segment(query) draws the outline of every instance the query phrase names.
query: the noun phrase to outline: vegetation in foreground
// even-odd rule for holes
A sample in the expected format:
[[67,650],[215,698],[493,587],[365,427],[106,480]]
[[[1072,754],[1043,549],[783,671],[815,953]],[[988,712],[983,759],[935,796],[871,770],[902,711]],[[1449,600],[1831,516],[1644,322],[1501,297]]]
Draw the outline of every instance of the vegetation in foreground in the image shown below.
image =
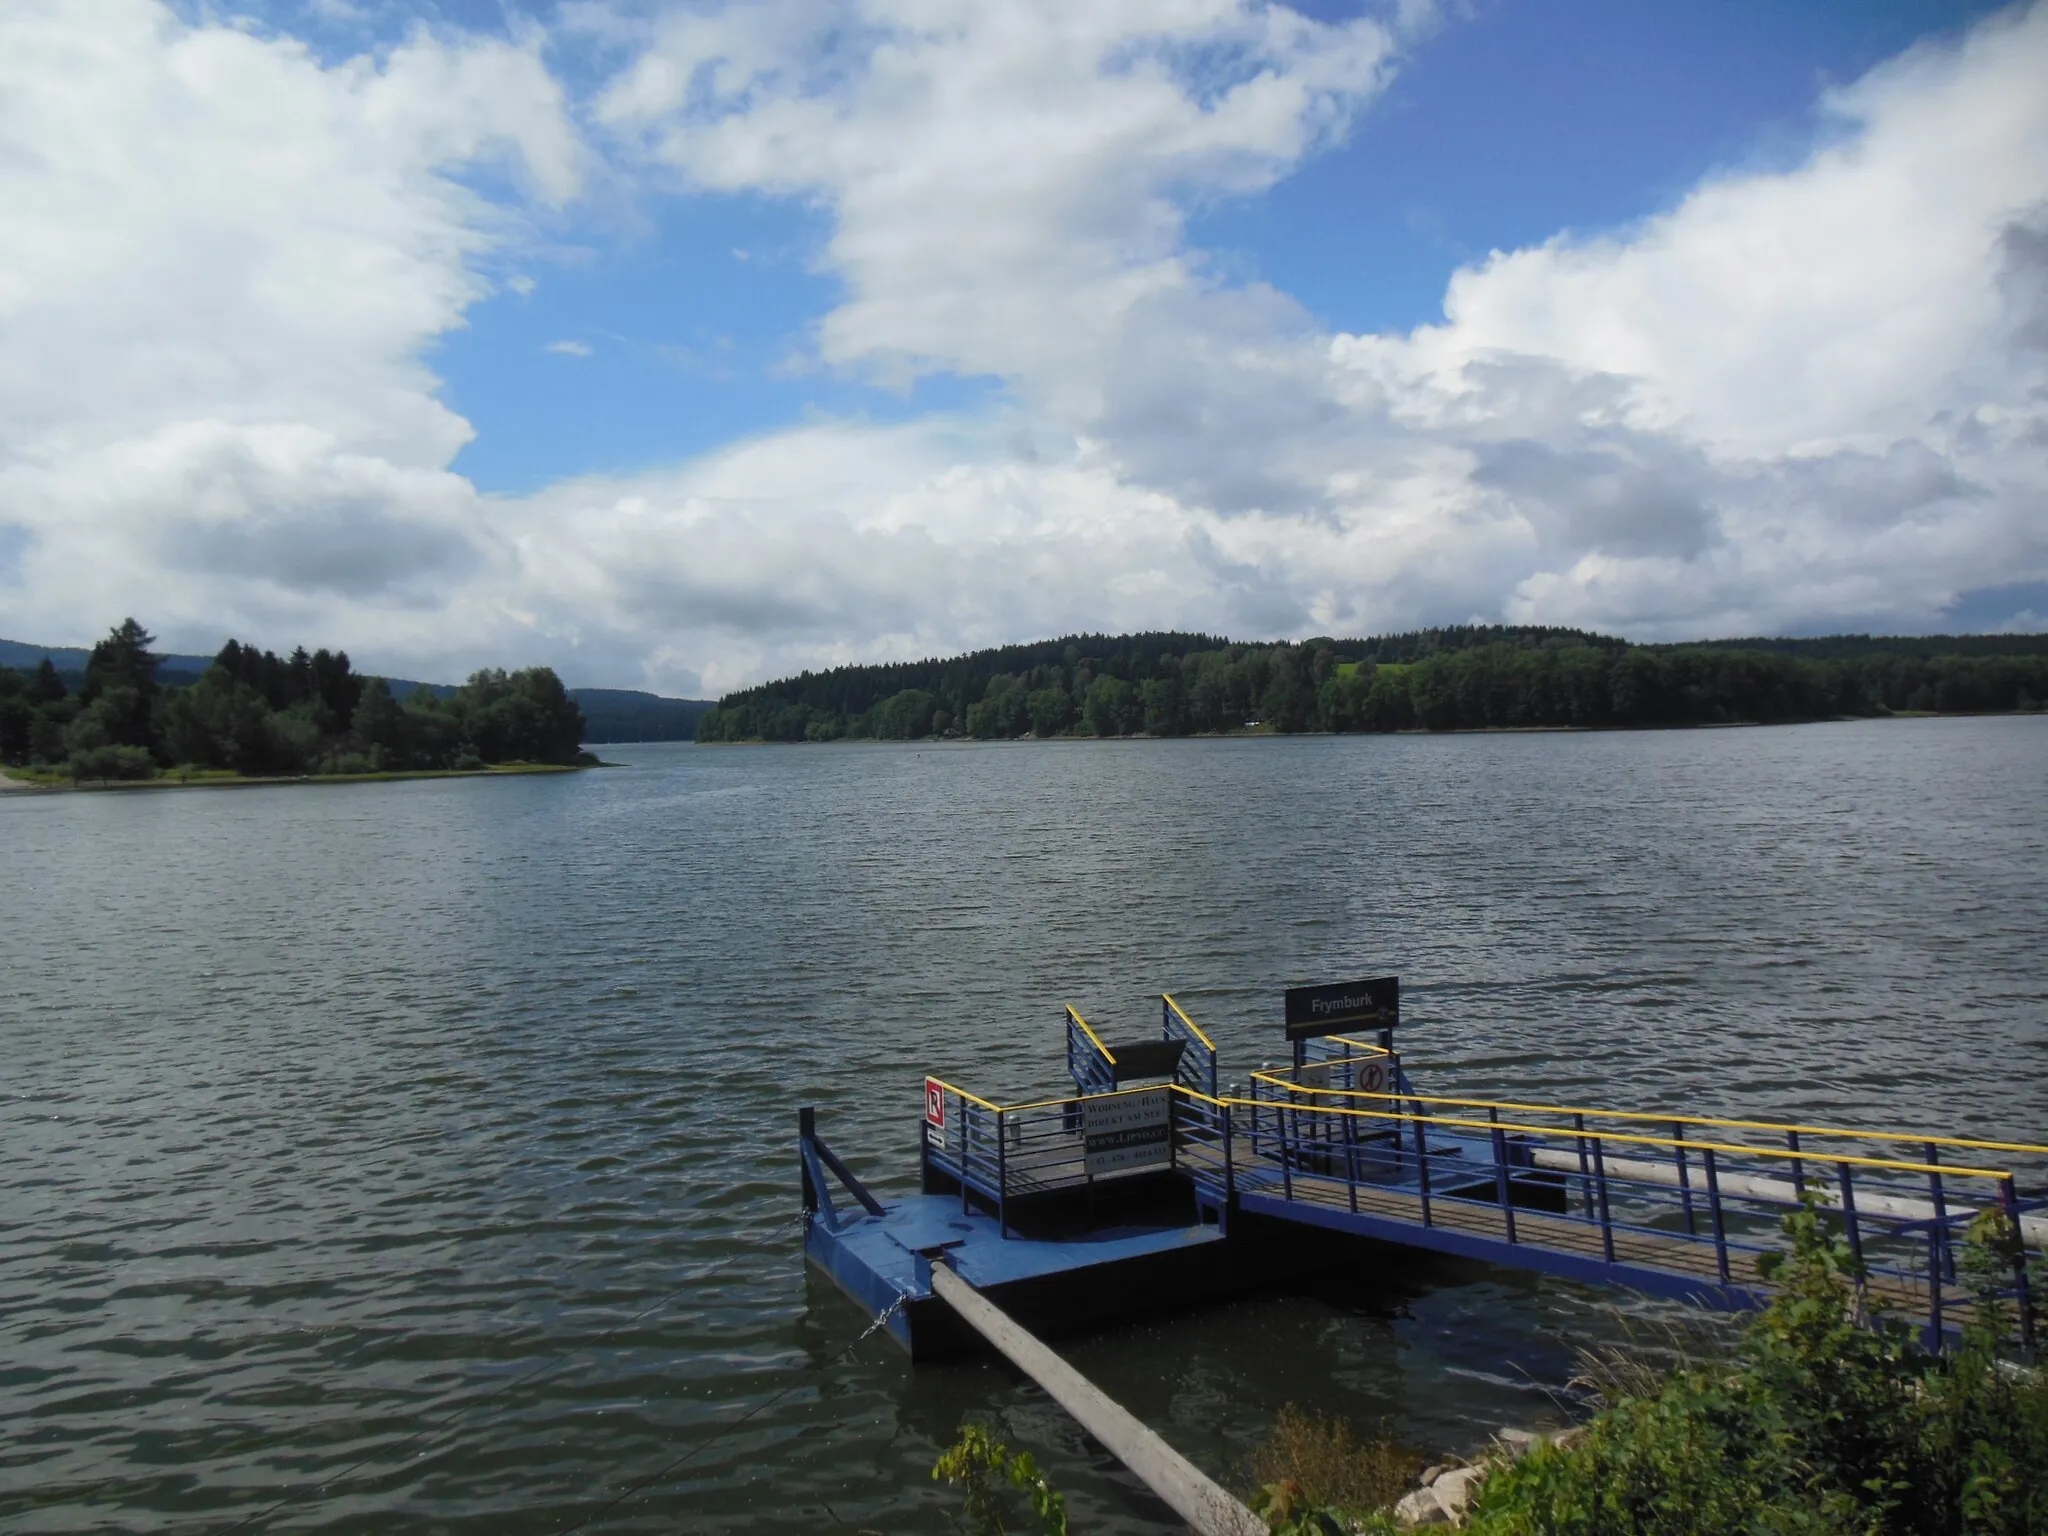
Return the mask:
[[[1492,1466],[1463,1525],[1474,1536],[2048,1536],[2048,1374],[2005,1353],[2043,1321],[1998,1298],[2020,1256],[2013,1222],[1998,1211],[1979,1218],[1961,1259],[1976,1302],[1959,1347],[1939,1356],[1925,1351],[1913,1326],[1870,1312],[1859,1266],[1838,1224],[1812,1203],[1786,1218],[1791,1245],[1772,1275],[1776,1298],[1742,1330],[1731,1358],[1656,1372],[1640,1361],[1596,1361],[1606,1406],[1566,1444],[1544,1444]],[[1342,1536],[1396,1531],[1392,1507],[1408,1488],[1421,1459],[1383,1434],[1358,1438],[1349,1424],[1287,1406],[1247,1465],[1251,1505],[1276,1536]],[[956,1525],[975,1536],[1029,1529],[1065,1533],[1065,1506],[1036,1465],[970,1422],[933,1471],[966,1495]],[[2036,1274],[2027,1308],[2036,1313],[2047,1276]]]
[[2048,636],[1871,637],[1645,646],[1578,630],[1538,627],[1464,626],[1372,639],[1245,645],[1193,634],[1088,635],[922,662],[832,669],[729,694],[697,720],[698,741],[1182,735],[1255,729],[1275,732],[1701,725],[1928,712],[2037,711],[2048,701]]
[[[1775,1277],[1777,1297],[1745,1330],[1733,1361],[1684,1367],[1611,1401],[1569,1446],[1540,1446],[1500,1468],[1482,1485],[1466,1527],[1477,1536],[2040,1536],[2048,1531],[2048,1374],[2000,1356],[2023,1322],[1994,1296],[2012,1274],[2016,1236],[2002,1213],[1980,1219],[1965,1254],[1978,1305],[1959,1348],[1939,1357],[1924,1350],[1907,1324],[1868,1314],[1858,1268],[1844,1236],[1811,1205],[1786,1221],[1792,1245]],[[1274,1531],[1291,1533],[1394,1530],[1383,1478],[1394,1449],[1382,1443],[1357,1446],[1331,1425],[1296,1413],[1284,1414],[1254,1467],[1265,1485],[1256,1499]]]
[[1011,1530],[1037,1529],[1045,1536],[1066,1536],[1069,1530],[1064,1498],[1040,1472],[1031,1452],[1016,1452],[998,1439],[992,1427],[971,1420],[962,1424],[957,1441],[940,1456],[931,1476],[962,1489],[963,1503],[955,1525],[969,1536],[1006,1536]]
[[168,774],[180,782],[315,775],[362,777],[480,769],[514,763],[567,766],[581,762],[582,714],[550,668],[480,671],[446,699],[423,688],[397,700],[384,679],[355,673],[345,652],[295,650],[287,659],[230,640],[196,684],[167,688],[160,684],[153,637],[130,617],[95,646],[75,692],[47,659],[30,675],[0,667],[0,763],[31,769],[40,781],[135,781]]

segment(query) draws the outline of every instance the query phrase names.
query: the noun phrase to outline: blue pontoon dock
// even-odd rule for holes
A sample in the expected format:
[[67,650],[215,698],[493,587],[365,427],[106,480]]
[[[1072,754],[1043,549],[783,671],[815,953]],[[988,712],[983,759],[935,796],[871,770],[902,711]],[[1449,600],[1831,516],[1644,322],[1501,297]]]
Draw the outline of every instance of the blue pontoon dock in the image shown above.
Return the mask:
[[1345,1262],[1388,1273],[1413,1249],[1550,1273],[1726,1310],[1759,1306],[1770,1293],[1758,1259],[1783,1248],[1782,1218],[1803,1199],[1818,1199],[1863,1261],[1871,1302],[1918,1323],[1933,1346],[1954,1335],[1976,1301],[1956,1270],[1965,1231],[1988,1212],[2017,1240],[2004,1301],[2025,1298],[2027,1254],[2048,1247],[2048,1145],[1426,1094],[1395,1047],[1400,995],[1392,977],[1288,993],[1289,1066],[1248,1073],[1249,1091],[1222,1087],[1214,1044],[1170,995],[1162,995],[1157,1036],[1111,1046],[1071,1007],[1065,1013],[1070,1094],[1004,1106],[937,1077],[926,1079],[920,1132],[921,1194],[885,1207],[822,1140],[810,1109],[800,1122],[807,1256],[919,1359],[961,1348],[972,1338],[932,1289],[934,1263],[1043,1326],[1069,1327],[1244,1289],[1284,1275],[1306,1242],[1348,1242]]

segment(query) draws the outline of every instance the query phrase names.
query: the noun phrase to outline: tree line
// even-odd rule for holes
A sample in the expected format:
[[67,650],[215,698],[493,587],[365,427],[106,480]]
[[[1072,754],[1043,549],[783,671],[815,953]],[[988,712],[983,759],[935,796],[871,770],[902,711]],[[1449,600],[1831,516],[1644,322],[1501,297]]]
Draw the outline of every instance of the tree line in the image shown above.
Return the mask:
[[130,617],[94,647],[75,690],[46,656],[33,672],[0,667],[0,762],[65,772],[77,780],[146,779],[170,769],[270,776],[477,768],[505,762],[572,764],[578,761],[584,720],[552,669],[482,670],[445,698],[423,687],[397,699],[385,679],[354,672],[346,652],[298,648],[285,657],[230,639],[196,683],[166,686],[152,635]]
[[942,660],[831,669],[728,694],[698,720],[698,741],[1155,736],[1266,730],[1282,733],[1537,727],[1632,727],[1775,722],[1910,712],[2038,711],[2048,699],[2048,636],[1933,637],[1923,642],[1836,636],[1812,640],[1646,646],[1576,630],[1540,627],[1460,626],[1364,640],[1239,645],[1202,635],[1081,636]]

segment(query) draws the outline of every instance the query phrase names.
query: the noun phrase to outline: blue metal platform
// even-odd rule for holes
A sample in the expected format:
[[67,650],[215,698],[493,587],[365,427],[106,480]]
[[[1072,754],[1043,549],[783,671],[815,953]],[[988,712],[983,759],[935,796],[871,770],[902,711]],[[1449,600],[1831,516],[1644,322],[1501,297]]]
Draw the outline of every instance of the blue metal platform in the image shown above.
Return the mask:
[[[1731,1309],[1761,1306],[1771,1291],[1758,1260],[1783,1248],[1783,1217],[1807,1200],[1829,1212],[1862,1262],[1871,1303],[1920,1324],[1931,1347],[1954,1335],[1979,1301],[1956,1268],[1965,1232],[1982,1219],[2015,1236],[2012,1278],[1995,1299],[2028,1330],[2026,1254],[2048,1247],[2048,1147],[2024,1143],[1427,1095],[1417,1092],[1388,1032],[1376,1043],[1332,1033],[1296,1040],[1292,1066],[1250,1073],[1250,1093],[1219,1093],[1214,1046],[1168,995],[1157,1040],[1111,1047],[1072,1009],[1067,1010],[1068,1064],[1075,1094],[1004,1106],[936,1078],[927,1079],[920,1139],[923,1195],[885,1209],[822,1143],[806,1110],[801,1134],[810,1258],[874,1315],[917,1356],[943,1348],[946,1320],[930,1304],[929,1264],[940,1254],[979,1289],[1040,1299],[1056,1317],[1074,1321],[1243,1287],[1272,1272],[1232,1237],[1234,1218],[1249,1216]],[[859,1210],[837,1209],[834,1184]]]

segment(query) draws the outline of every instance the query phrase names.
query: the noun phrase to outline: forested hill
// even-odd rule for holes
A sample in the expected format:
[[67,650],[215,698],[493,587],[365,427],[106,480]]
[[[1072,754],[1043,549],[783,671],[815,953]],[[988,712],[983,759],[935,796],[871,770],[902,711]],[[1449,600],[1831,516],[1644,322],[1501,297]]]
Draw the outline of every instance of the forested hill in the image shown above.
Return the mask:
[[693,739],[700,716],[714,706],[708,701],[677,699],[634,690],[581,688],[570,690],[570,696],[581,710],[585,721],[583,743],[595,744],[688,741]]
[[1725,639],[1694,643],[1696,648],[1749,650],[1779,652],[1811,659],[1836,659],[1874,655],[1893,655],[1926,659],[1938,656],[1986,657],[2005,656],[2037,656],[2048,654],[2048,634],[1997,634],[1902,636],[1876,636],[1854,634],[1821,637]]
[[340,775],[477,769],[506,762],[566,766],[579,762],[584,718],[551,669],[478,670],[463,686],[440,693],[419,687],[400,699],[387,679],[357,673],[345,652],[299,648],[284,657],[230,639],[195,681],[175,682],[147,631],[131,617],[90,650],[81,673],[68,676],[45,654],[29,672],[0,664],[0,763],[86,780],[149,779],[169,769],[182,779],[215,775],[250,777]]
[[1091,735],[1180,735],[1253,729],[1280,732],[1559,726],[1645,726],[1777,721],[1918,712],[2039,710],[2048,698],[2048,635],[1925,637],[1842,636],[1646,646],[1579,630],[1546,627],[1456,626],[1367,639],[1243,644],[1200,634],[1084,635],[917,662],[835,668],[728,694],[698,720],[698,741]]
[[[580,707],[584,721],[583,742],[593,744],[691,740],[699,716],[711,707],[710,701],[677,699],[635,690],[573,687],[567,696]],[[69,694],[82,692],[92,651],[83,647],[46,647],[0,638],[0,669],[12,669],[24,675],[34,675],[46,659]],[[156,658],[155,682],[166,691],[198,684],[219,658],[164,653]],[[445,702],[456,698],[461,687],[389,677],[384,680],[393,697],[402,700],[424,693]],[[282,685],[273,678],[268,694],[282,697]]]

